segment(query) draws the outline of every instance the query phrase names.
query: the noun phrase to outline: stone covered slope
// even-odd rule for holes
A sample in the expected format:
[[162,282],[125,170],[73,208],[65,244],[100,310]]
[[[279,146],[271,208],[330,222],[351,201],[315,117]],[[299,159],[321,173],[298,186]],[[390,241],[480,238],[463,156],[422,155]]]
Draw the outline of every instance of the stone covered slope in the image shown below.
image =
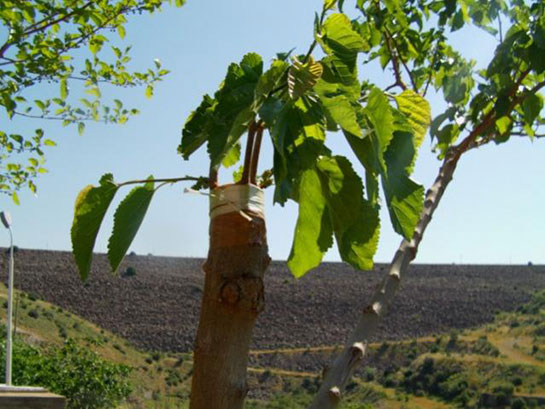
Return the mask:
[[[67,309],[103,327],[128,339],[139,347],[155,350],[186,351],[191,349],[196,328],[203,282],[202,259],[128,255],[119,271],[131,266],[137,273],[132,277],[110,276],[105,255],[97,255],[88,283],[82,283],[77,275],[71,254],[67,252],[32,250],[20,250],[16,255],[16,286]],[[512,309],[528,300],[531,293],[537,289],[545,287],[545,266],[470,266],[448,265],[413,265],[390,312],[377,335],[378,339],[400,339],[442,332],[452,328],[467,328],[491,321],[495,312]],[[293,279],[283,262],[272,262],[266,278],[266,310],[258,321],[253,348],[268,348],[327,345],[342,343],[387,266],[378,264],[372,272],[359,272],[341,263],[326,263],[300,280]],[[0,263],[0,279],[6,282],[7,268],[7,256],[2,252]]]

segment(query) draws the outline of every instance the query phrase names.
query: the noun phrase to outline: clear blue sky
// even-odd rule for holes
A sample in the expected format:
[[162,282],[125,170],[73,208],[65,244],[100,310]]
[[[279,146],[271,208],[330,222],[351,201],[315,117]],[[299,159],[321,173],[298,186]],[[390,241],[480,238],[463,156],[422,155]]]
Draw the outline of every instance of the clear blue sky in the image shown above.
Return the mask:
[[[205,150],[186,162],[176,152],[185,118],[198,104],[203,93],[213,93],[224,76],[229,63],[240,59],[247,51],[259,52],[267,62],[278,52],[297,47],[298,52],[305,52],[311,40],[314,11],[321,7],[321,0],[277,1],[236,0],[231,1],[191,0],[181,9],[167,7],[159,15],[131,17],[125,43],[133,45],[134,68],[145,68],[157,57],[172,73],[158,86],[152,100],[145,99],[143,90],[114,89],[103,93],[106,97],[116,97],[141,110],[141,114],[122,126],[89,124],[84,135],[80,137],[74,127],[62,128],[60,124],[28,120],[3,121],[3,128],[24,133],[41,126],[58,142],[58,147],[47,149],[49,173],[38,180],[39,191],[37,198],[28,192],[21,194],[22,205],[16,206],[5,196],[0,197],[0,207],[12,213],[16,245],[23,248],[70,249],[70,231],[74,199],[81,188],[90,183],[96,183],[103,173],[112,172],[118,181],[146,177],[150,174],[160,177],[206,174],[208,163]],[[545,263],[545,219],[542,212],[545,195],[542,178],[545,173],[544,142],[519,139],[500,146],[487,146],[464,157],[424,239],[416,261],[431,263]],[[158,191],[131,249],[140,254],[205,257],[207,250],[208,232],[207,197],[183,194],[183,186],[177,185]],[[270,253],[273,258],[285,260],[289,254],[297,208],[292,204],[283,207],[272,205],[272,189],[266,192]],[[451,38],[467,56],[477,59],[482,66],[493,52],[494,41],[489,35],[474,30]],[[440,163],[430,151],[429,139],[422,146],[414,177],[427,187],[432,183]],[[383,227],[376,261],[389,261],[401,239],[392,231],[387,213],[381,215]],[[104,252],[111,227],[111,210],[97,240],[96,251]],[[361,71],[361,78],[369,77],[380,83],[388,83],[391,73],[369,68]],[[350,156],[341,136],[332,134],[328,143],[337,152]],[[58,92],[56,87],[43,87],[34,94],[44,96]],[[270,163],[271,147],[267,140],[262,167]],[[440,100],[431,100],[434,114],[441,112]],[[0,235],[0,245],[7,246],[8,236],[6,231]],[[338,253],[332,249],[325,259],[338,260]],[[223,170],[226,182],[232,170]],[[351,2],[346,2],[345,9],[351,8]],[[71,96],[78,97],[73,89]]]

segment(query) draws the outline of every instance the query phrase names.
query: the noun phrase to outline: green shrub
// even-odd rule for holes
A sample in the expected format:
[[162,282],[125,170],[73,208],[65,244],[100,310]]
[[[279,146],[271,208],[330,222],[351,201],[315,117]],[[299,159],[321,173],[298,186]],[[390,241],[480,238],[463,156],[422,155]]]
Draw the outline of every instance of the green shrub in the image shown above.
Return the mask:
[[523,399],[517,398],[513,400],[513,401],[511,404],[511,408],[514,409],[526,409],[527,406]]
[[29,317],[36,319],[39,317],[39,314],[37,310],[35,309],[33,309],[29,311],[28,314]]
[[540,310],[545,309],[545,290],[536,293],[532,295],[530,302],[523,306],[518,308],[517,311],[521,312],[525,314],[539,314]]
[[133,267],[127,267],[123,273],[122,276],[127,277],[131,277],[136,275],[136,269]]
[[[131,387],[127,380],[130,369],[126,366],[107,362],[93,352],[79,346],[72,340],[67,340],[62,347],[52,347],[42,350],[17,340],[14,344],[13,367],[13,384],[40,386],[46,387],[53,392],[63,395],[67,398],[67,409],[104,409],[117,407],[130,393]],[[0,344],[0,372],[4,374],[4,340]]]

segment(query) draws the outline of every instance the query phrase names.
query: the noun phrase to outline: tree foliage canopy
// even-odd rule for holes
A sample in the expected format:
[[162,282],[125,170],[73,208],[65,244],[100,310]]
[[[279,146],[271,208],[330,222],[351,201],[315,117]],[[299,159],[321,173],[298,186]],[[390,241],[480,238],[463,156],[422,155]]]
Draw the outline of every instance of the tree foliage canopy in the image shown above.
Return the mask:
[[[411,178],[418,150],[429,130],[438,157],[444,158],[490,142],[504,143],[514,136],[538,137],[543,123],[543,97],[538,93],[545,84],[545,6],[541,1],[495,0],[484,2],[475,0],[445,1],[358,0],[355,5],[359,15],[352,19],[343,13],[343,1],[327,0],[315,20],[313,42],[306,54],[279,53],[267,68],[258,54],[250,53],[228,67],[225,79],[213,96],[206,95],[184,125],[179,153],[186,159],[205,144],[211,160],[211,176],[222,166],[232,166],[240,160],[242,135],[256,125],[268,130],[274,149],[274,166],[269,172],[274,176],[274,201],[282,205],[291,199],[299,205],[299,214],[288,264],[294,275],[301,276],[317,265],[335,240],[342,259],[360,270],[371,268],[379,236],[379,189],[382,189],[393,229],[407,240],[412,236],[424,205],[424,188]],[[492,35],[498,40],[494,56],[486,68],[477,70],[475,61],[467,59],[449,44],[449,34],[470,25],[480,27],[485,35]],[[357,72],[375,63],[393,74],[391,84],[382,88]],[[328,147],[328,138],[334,131],[342,134],[360,163],[354,164]],[[426,96],[432,90],[445,98],[446,110],[433,117]],[[80,247],[81,241],[74,240],[75,254],[91,254],[96,233],[86,246]],[[316,46],[320,46],[325,56],[319,60],[312,58]],[[73,232],[78,230],[82,214],[77,208]],[[134,206],[138,216],[143,206]],[[101,219],[94,222],[98,231]],[[354,169],[361,164],[363,172]],[[124,213],[132,210],[124,205]]]
[[[63,125],[77,124],[78,132],[83,132],[87,120],[111,123],[125,123],[130,116],[138,113],[137,108],[126,108],[121,100],[115,98],[111,104],[102,104],[101,99],[101,88],[106,85],[121,87],[145,86],[146,97],[152,96],[155,83],[161,80],[169,71],[162,68],[159,60],[155,60],[153,68],[139,72],[128,69],[131,59],[130,46],[122,49],[110,44],[110,33],[115,32],[122,40],[125,36],[127,17],[132,14],[152,13],[160,9],[166,0],[101,0],[97,1],[77,0],[7,0],[2,2],[0,17],[3,29],[0,33],[4,38],[0,46],[0,104],[9,120],[18,116],[27,118],[60,120]],[[43,147],[56,145],[54,141],[46,138],[43,128],[36,129],[33,135],[21,135],[9,131],[9,121],[0,130],[0,192],[11,194],[15,202],[18,202],[16,191],[25,186],[36,191],[34,180],[39,173],[45,173]],[[33,89],[45,89],[48,83],[58,84],[58,94],[54,97],[33,99]],[[76,96],[70,94],[71,87],[79,82],[83,88],[85,96],[76,100]],[[180,7],[184,0],[167,0]],[[75,52],[83,48],[89,49],[87,55]]]

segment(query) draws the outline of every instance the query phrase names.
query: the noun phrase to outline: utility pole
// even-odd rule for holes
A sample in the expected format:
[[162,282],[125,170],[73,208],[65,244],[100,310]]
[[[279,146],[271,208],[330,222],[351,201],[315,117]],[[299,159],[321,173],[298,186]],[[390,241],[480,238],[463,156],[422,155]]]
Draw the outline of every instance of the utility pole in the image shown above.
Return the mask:
[[10,236],[10,258],[9,265],[8,288],[8,298],[7,321],[6,353],[5,384],[10,387],[12,383],[12,329],[13,301],[14,269],[13,239],[11,227],[11,217],[9,212],[4,211],[0,213],[0,219],[5,228],[8,229]]

